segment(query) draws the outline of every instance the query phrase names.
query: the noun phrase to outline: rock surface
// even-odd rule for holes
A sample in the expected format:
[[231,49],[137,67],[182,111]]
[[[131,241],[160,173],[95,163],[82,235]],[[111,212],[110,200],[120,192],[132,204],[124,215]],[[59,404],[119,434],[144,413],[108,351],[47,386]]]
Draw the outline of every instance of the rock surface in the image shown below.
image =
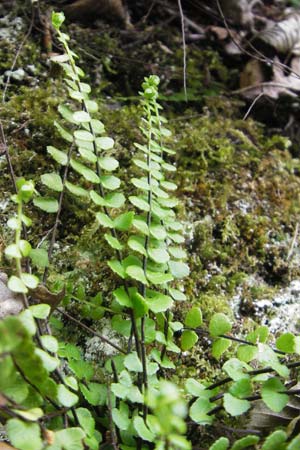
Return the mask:
[[0,320],[9,315],[15,315],[21,312],[23,308],[23,304],[22,299],[19,295],[17,295],[13,292],[7,287],[7,282],[8,278],[6,274],[0,271]]

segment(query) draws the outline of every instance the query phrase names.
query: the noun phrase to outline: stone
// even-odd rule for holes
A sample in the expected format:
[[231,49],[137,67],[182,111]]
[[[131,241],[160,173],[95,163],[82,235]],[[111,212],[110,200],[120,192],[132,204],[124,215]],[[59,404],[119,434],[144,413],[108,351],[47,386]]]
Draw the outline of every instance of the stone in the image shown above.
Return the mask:
[[22,311],[23,307],[23,302],[21,296],[16,294],[10,290],[7,286],[8,277],[4,272],[0,272],[0,320],[10,315],[17,315]]

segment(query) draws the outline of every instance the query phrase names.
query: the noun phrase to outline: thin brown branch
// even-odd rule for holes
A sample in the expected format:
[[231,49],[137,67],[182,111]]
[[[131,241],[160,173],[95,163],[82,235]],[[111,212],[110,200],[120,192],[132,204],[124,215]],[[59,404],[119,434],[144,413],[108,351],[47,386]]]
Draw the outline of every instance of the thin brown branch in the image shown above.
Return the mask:
[[183,51],[183,83],[184,89],[185,99],[187,102],[187,72],[186,74],[187,66],[187,53],[186,49],[185,28],[185,19],[182,7],[181,0],[178,0],[178,6],[180,14],[181,20],[182,41]]
[[69,314],[65,311],[57,307],[56,311],[57,311],[71,321],[75,323],[79,326],[95,336],[96,336],[102,341],[114,348],[119,352],[123,354],[127,354],[128,353],[117,345],[110,341],[106,338],[96,331],[92,329],[74,317]]

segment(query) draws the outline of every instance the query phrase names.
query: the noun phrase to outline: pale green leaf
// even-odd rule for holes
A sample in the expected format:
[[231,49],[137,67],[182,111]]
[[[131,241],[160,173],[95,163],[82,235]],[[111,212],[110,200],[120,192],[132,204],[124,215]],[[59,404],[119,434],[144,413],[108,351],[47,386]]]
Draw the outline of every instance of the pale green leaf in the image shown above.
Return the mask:
[[93,436],[95,429],[95,421],[90,411],[86,408],[81,407],[76,409],[76,414],[80,425],[88,437],[89,436]]
[[146,274],[149,281],[153,284],[162,284],[167,283],[173,280],[173,276],[169,273],[155,272],[148,270],[147,270]]
[[200,308],[195,306],[196,307],[191,308],[191,309],[187,314],[184,322],[187,327],[194,328],[200,327],[202,324],[202,313]]
[[139,189],[149,191],[151,187],[148,182],[146,178],[132,178],[131,181],[133,185]]
[[168,163],[163,163],[162,166],[163,169],[167,171],[174,172],[176,171],[176,167]]
[[63,12],[54,12],[53,10],[52,14],[51,19],[53,27],[57,30],[59,30],[61,26],[65,19],[65,16]]
[[47,450],[84,450],[83,440],[85,437],[85,433],[81,428],[77,427],[68,427],[70,428],[60,430],[55,432],[54,439],[54,444],[47,447]]
[[241,378],[232,384],[229,389],[230,394],[231,394],[235,397],[242,399],[251,395],[252,393],[252,387],[251,382],[249,378]]
[[141,237],[137,236],[131,236],[128,241],[127,243],[130,249],[131,249],[145,256],[147,256],[147,253],[145,247],[145,239]]
[[21,217],[22,222],[28,227],[30,227],[32,225],[32,221],[29,217],[24,214],[22,214]]
[[165,240],[167,236],[166,230],[165,229],[162,225],[158,224],[151,224],[149,228],[150,232],[150,233],[155,239],[160,240]]
[[174,278],[181,279],[188,276],[190,272],[189,266],[185,263],[177,261],[169,261],[168,266],[169,264],[170,271]]
[[49,353],[39,348],[35,348],[35,354],[41,359],[43,366],[48,372],[52,372],[53,371],[58,367],[59,363],[59,359],[50,355]]
[[[287,447],[283,444],[285,443],[287,439],[287,435],[285,431],[281,430],[276,430],[267,437],[261,449],[262,450],[283,450]],[[293,450],[298,450],[300,446],[296,446]],[[289,445],[286,450],[292,450]]]
[[36,333],[36,324],[32,314],[30,310],[28,309],[26,309],[20,313],[18,317],[29,334],[32,336]]
[[85,189],[79,186],[66,181],[65,185],[68,190],[68,191],[74,195],[81,197],[89,197],[89,192]]
[[221,338],[217,338],[213,343],[212,348],[212,354],[214,358],[219,359],[224,352],[231,346],[231,341],[228,339]]
[[21,450],[42,450],[44,447],[43,441],[42,441],[40,428],[38,424],[29,422],[22,421],[18,419],[10,419],[7,423],[6,427],[9,439],[12,445]]
[[108,150],[112,149],[114,145],[114,141],[112,138],[108,137],[99,137],[97,138],[96,139],[96,143],[97,147],[103,150]]
[[60,404],[67,407],[71,407],[75,405],[78,401],[78,397],[77,395],[73,393],[62,384],[59,384],[57,388],[57,398]]
[[248,371],[252,368],[244,362],[239,360],[236,358],[231,358],[223,365],[223,369],[228,375],[231,378],[235,381],[237,381],[244,378],[249,378],[247,371]]
[[150,442],[154,442],[155,438],[155,436],[149,429],[145,424],[145,423],[142,417],[136,416],[133,421],[133,424],[135,429],[138,434],[138,436],[142,438],[144,440]]
[[124,213],[118,216],[113,220],[113,224],[116,229],[122,231],[128,231],[130,228],[133,221],[134,215],[134,213],[132,212],[126,212],[128,213]]
[[20,259],[22,256],[21,252],[19,248],[16,244],[12,244],[8,246],[7,246],[5,250],[5,254],[7,258],[13,258]]
[[147,314],[149,309],[148,304],[142,295],[137,292],[136,290],[133,290],[130,295],[131,301],[132,301],[132,305],[134,312],[135,317],[138,318],[143,317]]
[[74,142],[73,141],[73,136],[58,123],[59,122],[54,121],[54,125],[63,139],[70,143]]
[[[69,96],[75,100],[78,100],[81,104],[82,102],[82,101],[86,99],[87,95],[82,92],[76,91],[78,90],[68,89],[69,95]],[[76,75],[74,75],[73,79],[76,79]]]
[[[260,441],[260,437],[256,435],[248,435],[236,441],[235,442],[232,447],[231,450],[242,450],[247,448],[247,449],[252,447],[252,448]],[[281,450],[278,448],[276,448],[276,450]]]
[[225,410],[232,416],[236,416],[240,415],[244,413],[249,409],[251,405],[249,401],[245,400],[239,399],[228,393],[225,393],[224,396],[223,402]]
[[136,158],[133,158],[132,161],[136,166],[146,171],[150,170],[149,169],[148,164],[146,163],[147,162]]
[[166,181],[162,181],[161,184],[162,187],[167,190],[174,191],[177,189],[177,185],[174,183]]
[[187,254],[185,250],[184,250],[180,247],[169,247],[168,250],[171,256],[172,256],[177,259],[182,259],[187,257]]
[[247,363],[251,361],[256,358],[257,354],[257,350],[258,351],[256,346],[246,345],[239,345],[237,351],[237,356],[240,360],[245,362]]
[[179,301],[185,301],[186,299],[186,295],[181,291],[173,288],[169,288],[169,292],[171,296],[172,296],[174,300]]
[[73,117],[74,112],[66,105],[62,104],[61,103],[58,107],[58,111],[64,119],[71,123],[76,123],[76,122]]
[[272,411],[276,412],[280,412],[286,405],[289,399],[288,395],[283,393],[286,390],[283,384],[279,378],[273,377],[264,382],[262,386],[261,392],[262,398],[264,402]]
[[167,234],[170,239],[174,242],[178,244],[181,244],[185,242],[185,240],[183,236],[181,234],[173,232],[168,232]]
[[183,351],[185,351],[189,350],[196,344],[198,340],[198,336],[194,331],[186,330],[182,333],[181,340],[181,347]]
[[[43,410],[40,408],[33,408],[26,410],[22,410],[14,409],[13,411],[24,418],[26,420],[28,420],[34,422],[36,421],[44,415]],[[1,446],[0,444],[0,448],[1,450]],[[7,449],[2,449],[5,450]]]
[[84,397],[88,402],[89,403],[94,406],[98,406],[105,405],[107,397],[107,388],[108,387],[103,384],[93,382],[89,382],[86,387],[84,384],[80,384],[80,388],[82,393]]
[[85,103],[87,109],[89,113],[94,113],[98,111],[98,107],[97,103],[93,100],[86,100]]
[[122,250],[123,248],[123,246],[118,239],[114,237],[110,234],[106,233],[104,236],[109,245],[114,249],[118,250]]
[[78,390],[78,382],[76,378],[72,376],[67,376],[63,378],[65,379],[64,380],[65,384],[73,390]]
[[278,337],[276,341],[276,345],[277,349],[286,353],[294,353],[295,351],[295,337],[292,333],[288,332],[287,332]]
[[101,134],[104,133],[105,129],[104,124],[100,121],[96,119],[92,119],[91,121],[91,125],[93,132],[97,134]]
[[97,213],[96,214],[96,218],[97,220],[102,226],[110,228],[114,228],[114,223],[112,219],[107,215],[105,213],[99,212]]
[[34,289],[38,286],[39,282],[39,280],[37,276],[27,273],[22,273],[21,276],[21,278],[24,284],[30,289]]
[[146,297],[146,299],[148,306],[151,311],[155,313],[164,312],[171,308],[173,304],[173,301],[171,297],[158,292],[156,293],[150,297]]
[[27,293],[28,291],[27,287],[21,279],[15,276],[11,276],[8,281],[8,283],[7,285],[10,290],[17,293]]
[[148,283],[143,269],[140,267],[133,265],[132,266],[128,266],[126,269],[126,274],[132,278],[142,283],[143,284],[148,285]]
[[143,370],[142,362],[140,360],[136,352],[133,352],[129,354],[124,358],[124,366],[130,371],[136,372],[140,372],[140,374]]
[[[78,150],[82,158],[92,163],[94,163],[97,161],[97,157],[93,151],[83,147],[79,147]],[[79,142],[78,140],[77,142]]]
[[95,155],[94,150],[95,150],[94,145],[94,140],[93,142],[89,141],[79,140],[81,139],[75,139],[75,142],[79,150],[80,149],[85,149],[93,153],[93,155]]
[[124,402],[120,402],[119,408],[113,408],[112,411],[112,417],[114,422],[120,430],[128,430],[130,425],[129,413],[129,409],[127,404]]
[[213,418],[212,414],[211,416],[206,414],[213,408],[213,405],[208,399],[204,398],[199,398],[191,406],[189,414],[192,420],[197,423],[201,425],[208,425],[212,424]]
[[210,446],[209,450],[227,450],[229,447],[229,443],[230,443],[228,438],[226,437],[221,437],[217,441],[216,440],[212,446]]
[[64,166],[67,165],[68,161],[68,157],[67,154],[60,150],[56,149],[56,148],[51,146],[47,146],[47,151],[57,163]]
[[140,197],[134,196],[130,196],[129,199],[130,202],[139,209],[143,211],[144,211],[148,212],[150,209],[150,207],[147,201],[146,201]]
[[132,303],[128,294],[123,286],[113,291],[113,294],[116,300],[120,305],[130,308],[132,307]]
[[73,118],[76,123],[81,124],[79,123],[89,122],[91,121],[91,117],[88,112],[82,111],[77,111],[73,113]]
[[168,208],[172,208],[176,207],[179,203],[179,200],[175,198],[164,198],[160,197],[156,199],[161,206]]
[[73,159],[71,159],[70,164],[72,168],[86,179],[86,180],[96,184],[98,184],[100,181],[98,176],[93,170]]
[[40,303],[42,304],[32,305],[29,308],[32,314],[32,316],[38,319],[45,319],[49,316],[51,309],[51,308],[48,304],[44,304]]
[[125,196],[121,193],[112,193],[108,194],[103,198],[98,194],[94,191],[90,191],[90,196],[94,203],[99,206],[105,206],[113,208],[119,208],[124,205],[125,200]]
[[15,217],[12,218],[7,221],[7,226],[12,229],[15,230],[19,229],[20,227],[18,219]]
[[143,218],[137,217],[135,217],[132,223],[135,228],[143,234],[148,235],[149,235],[149,231],[148,226],[146,222]]
[[42,248],[31,249],[29,256],[32,262],[32,264],[40,268],[43,268],[48,267],[49,263],[48,254],[46,250]]
[[104,199],[105,199],[105,205],[109,207],[116,208],[120,208],[125,202],[125,198],[123,194],[121,193],[113,193],[106,195]]
[[114,190],[119,188],[120,186],[120,180],[119,178],[112,175],[107,175],[103,176],[100,176],[100,181],[103,186],[107,189],[110,190]]
[[225,314],[221,313],[217,313],[212,316],[212,317],[209,324],[209,329],[211,336],[216,337],[227,333],[231,330],[232,326],[228,318]]
[[108,265],[111,269],[111,270],[117,274],[122,278],[124,279],[126,277],[126,273],[124,268],[122,264],[117,260],[110,260],[109,262],[108,260]]
[[205,386],[203,385],[193,378],[188,378],[185,383],[185,387],[187,392],[192,395],[196,397],[200,397],[205,389]]
[[111,157],[100,157],[102,158],[98,158],[99,164],[101,168],[107,171],[113,171],[118,168],[119,164],[117,160],[115,158]]
[[92,134],[88,131],[84,130],[78,130],[74,131],[74,137],[79,140],[90,142],[93,142],[94,138]]
[[49,335],[42,335],[40,338],[44,349],[48,350],[49,352],[56,353],[58,350],[58,343],[57,339],[53,336]]
[[58,210],[58,202],[56,199],[47,197],[37,197],[33,199],[33,202],[35,206],[44,211],[50,213],[56,213]]
[[163,264],[168,262],[170,258],[169,254],[166,249],[162,248],[149,248],[148,250],[148,254],[150,258],[151,259],[155,262],[159,264]]

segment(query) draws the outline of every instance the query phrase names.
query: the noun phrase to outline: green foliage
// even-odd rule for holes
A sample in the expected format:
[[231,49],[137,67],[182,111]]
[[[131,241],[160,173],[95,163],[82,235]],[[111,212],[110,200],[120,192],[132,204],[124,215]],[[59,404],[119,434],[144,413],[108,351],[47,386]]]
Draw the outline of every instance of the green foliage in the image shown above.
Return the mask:
[[[299,337],[287,332],[276,339],[276,350],[269,344],[267,327],[258,327],[241,340],[231,335],[232,323],[223,312],[214,312],[208,324],[203,320],[201,309],[196,305],[189,307],[181,323],[182,311],[176,309],[177,303],[186,301],[187,297],[182,290],[182,280],[190,275],[186,251],[180,246],[184,243],[183,226],[177,218],[176,185],[172,179],[174,150],[170,146],[171,134],[162,115],[158,97],[159,77],[152,75],[144,80],[140,94],[142,115],[140,127],[140,141],[135,143],[134,166],[129,198],[125,197],[120,179],[112,173],[120,167],[113,154],[114,140],[106,134],[105,127],[99,118],[97,102],[90,99],[91,86],[82,81],[85,72],[76,64],[77,56],[68,46],[69,37],[60,30],[65,18],[62,13],[53,13],[52,22],[65,53],[52,59],[62,67],[68,97],[57,107],[61,118],[54,124],[62,140],[61,148],[48,145],[47,150],[57,170],[50,169],[40,177],[42,195],[37,191],[32,181],[21,178],[16,181],[16,193],[11,197],[17,210],[7,223],[15,239],[5,250],[6,259],[12,262],[12,272],[7,285],[14,293],[22,294],[24,309],[17,317],[7,317],[0,321],[0,419],[5,423],[8,437],[12,445],[21,450],[64,450],[99,449],[100,443],[123,449],[191,449],[192,445],[187,438],[187,421],[203,426],[218,425],[219,416],[241,416],[249,410],[253,399],[261,399],[268,408],[276,413],[282,411],[294,391],[288,389],[290,379],[289,360],[299,354]],[[51,334],[50,317],[55,306],[35,301],[36,289],[41,288],[38,277],[32,273],[31,264],[39,269],[51,269],[53,245],[61,217],[65,196],[89,203],[103,244],[107,250],[107,267],[115,278],[110,293],[100,292],[93,297],[88,296],[84,285],[68,288],[63,303],[71,309],[76,301],[81,319],[88,319],[94,329],[80,323],[89,332],[96,328],[95,335],[102,343],[111,347],[115,353],[102,364],[85,361],[80,348]],[[184,390],[178,378],[181,353],[203,345],[202,334],[212,341],[212,355],[217,359],[222,358],[222,370],[227,376],[209,385],[209,374],[205,374],[203,384],[194,378],[186,379]],[[293,450],[299,447],[299,436],[292,436],[279,429],[262,441],[255,435],[248,435],[231,443],[223,436],[210,446],[211,450],[238,450],[260,445],[263,450]],[[55,214],[54,231],[47,251],[42,247],[34,249],[23,233],[23,227],[31,227],[31,219],[24,214],[24,207],[31,201],[41,211]],[[112,329],[120,338],[118,342],[101,335],[99,323],[106,315]],[[217,156],[218,164],[230,158],[225,147]],[[222,236],[225,242],[231,237],[229,223]],[[225,354],[230,347],[229,359]]]

